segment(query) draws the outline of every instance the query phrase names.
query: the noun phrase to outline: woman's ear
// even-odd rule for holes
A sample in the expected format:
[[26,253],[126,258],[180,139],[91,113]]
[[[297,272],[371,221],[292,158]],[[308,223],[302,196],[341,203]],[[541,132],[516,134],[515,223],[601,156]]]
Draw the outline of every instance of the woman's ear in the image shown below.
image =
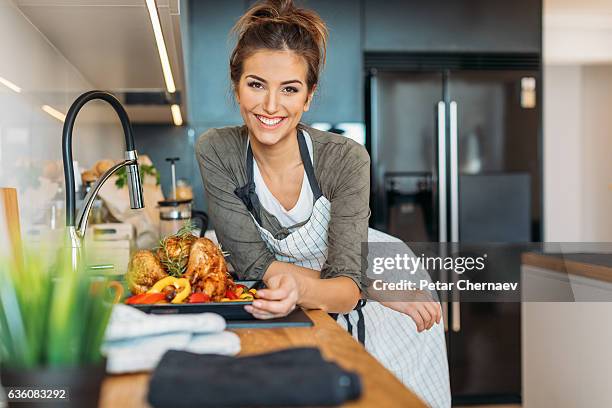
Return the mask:
[[306,102],[304,106],[304,112],[307,112],[309,109],[315,92],[317,87],[318,86],[314,85],[311,91],[308,95]]

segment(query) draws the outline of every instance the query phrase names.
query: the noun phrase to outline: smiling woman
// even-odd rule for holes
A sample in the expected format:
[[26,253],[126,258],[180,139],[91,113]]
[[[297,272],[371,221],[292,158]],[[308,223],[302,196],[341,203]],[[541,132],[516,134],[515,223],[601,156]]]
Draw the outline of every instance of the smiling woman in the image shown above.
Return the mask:
[[[349,138],[314,129],[301,123],[302,114],[309,110],[326,54],[327,29],[320,17],[312,11],[295,7],[290,0],[271,0],[256,4],[241,17],[234,28],[238,41],[230,59],[230,74],[234,93],[245,125],[209,130],[198,139],[196,152],[208,200],[208,209],[218,237],[240,279],[262,279],[268,288],[257,291],[257,299],[244,309],[260,320],[286,316],[297,306],[323,310],[337,315],[338,323],[364,344],[366,348],[399,378],[432,406],[441,407],[450,406],[448,374],[440,308],[434,301],[400,302],[389,306],[361,299],[367,285],[361,269],[361,244],[368,241],[370,162],[366,149]],[[428,364],[416,363],[406,356],[413,356]]]

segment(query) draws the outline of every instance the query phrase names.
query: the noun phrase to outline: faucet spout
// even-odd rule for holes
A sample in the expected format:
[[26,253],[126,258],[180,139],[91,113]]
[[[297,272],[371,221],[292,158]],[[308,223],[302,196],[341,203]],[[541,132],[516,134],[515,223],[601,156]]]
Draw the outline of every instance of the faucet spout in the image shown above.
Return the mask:
[[126,162],[130,162],[126,166],[127,182],[131,209],[139,209],[144,207],[141,181],[139,169],[137,162],[137,154],[135,150],[126,151],[125,156]]
[[[131,208],[135,209],[144,207],[142,187],[134,143],[132,127],[127,113],[117,98],[108,92],[94,90],[87,92],[79,96],[71,106],[66,116],[63,128],[62,141],[62,150],[66,195],[66,226],[70,229],[75,229],[76,198],[72,146],[72,134],[76,117],[80,110],[87,102],[97,99],[103,100],[110,104],[117,114],[121,122],[125,138],[125,160],[119,167],[126,167]],[[105,174],[100,180],[90,195],[86,197],[85,209],[89,208],[103,182],[112,174]],[[86,222],[80,219],[78,232],[82,239],[85,231]],[[89,211],[81,211],[80,218],[87,217]]]

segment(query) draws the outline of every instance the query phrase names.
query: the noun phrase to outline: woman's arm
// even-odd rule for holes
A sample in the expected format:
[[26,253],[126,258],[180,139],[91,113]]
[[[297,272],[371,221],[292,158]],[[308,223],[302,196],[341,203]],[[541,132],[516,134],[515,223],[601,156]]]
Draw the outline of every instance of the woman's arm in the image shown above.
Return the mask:
[[359,288],[353,280],[344,276],[326,279],[320,279],[318,271],[283,262],[275,261],[269,267],[264,277],[264,281],[268,289],[263,289],[258,291],[259,300],[255,300],[252,312],[256,317],[268,318],[283,316],[292,311],[296,304],[308,309],[319,309],[333,313],[348,313],[354,308],[361,296]]

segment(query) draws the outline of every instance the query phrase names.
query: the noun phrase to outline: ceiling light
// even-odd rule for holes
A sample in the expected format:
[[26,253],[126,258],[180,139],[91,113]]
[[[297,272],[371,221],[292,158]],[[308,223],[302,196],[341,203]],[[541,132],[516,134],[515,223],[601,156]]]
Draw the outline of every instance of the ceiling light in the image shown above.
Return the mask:
[[155,0],[146,0],[146,4],[148,9],[154,33],[164,77],[168,93],[174,93],[176,89],[172,73],[169,59],[162,31],[159,17],[156,5]]
[[15,92],[19,93],[21,92],[21,88],[10,81],[4,78],[0,77],[0,84],[1,84],[7,87]]
[[43,105],[41,109],[53,117],[62,122],[66,121],[65,120],[66,115],[65,115],[59,111],[48,105]]
[[181,126],[183,123],[182,114],[181,116],[180,106],[176,104],[172,104],[174,105],[171,105],[171,110],[174,124],[177,126]]

